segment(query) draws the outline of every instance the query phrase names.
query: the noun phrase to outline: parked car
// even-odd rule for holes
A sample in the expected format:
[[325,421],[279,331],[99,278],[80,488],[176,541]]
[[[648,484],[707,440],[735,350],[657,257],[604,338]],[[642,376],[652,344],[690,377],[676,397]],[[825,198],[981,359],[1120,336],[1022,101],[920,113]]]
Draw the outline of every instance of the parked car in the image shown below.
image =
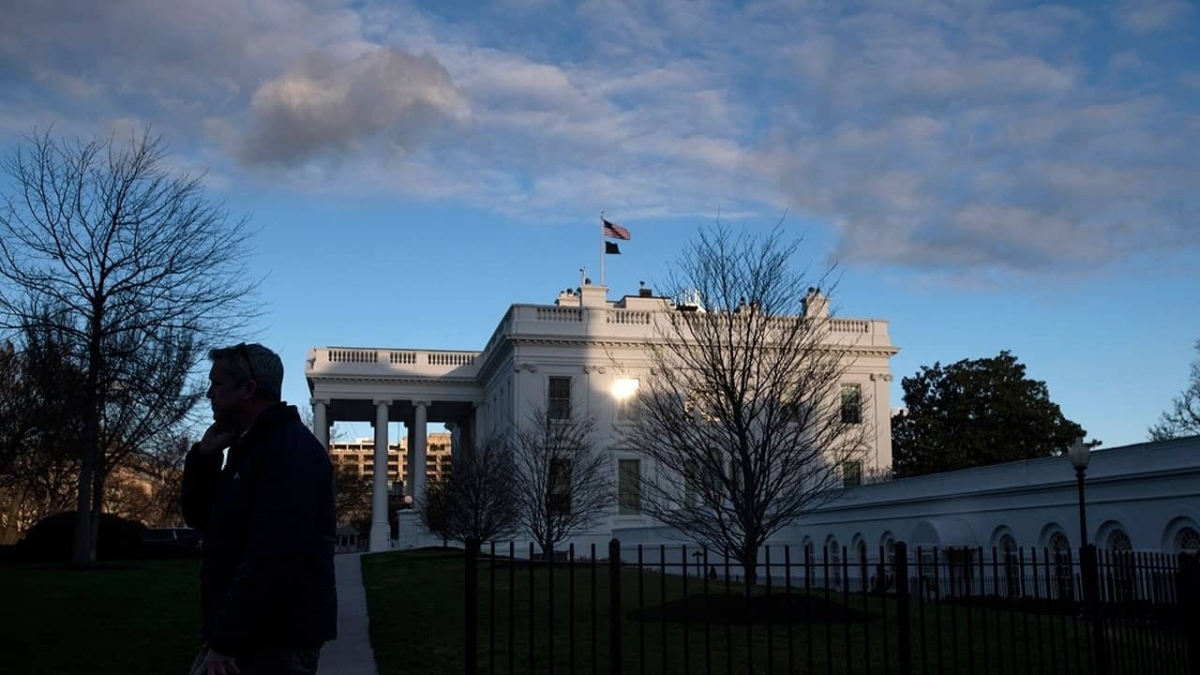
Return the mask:
[[142,547],[143,555],[147,557],[190,557],[199,555],[203,544],[203,536],[200,531],[186,527],[169,527],[165,528],[149,528],[142,534]]

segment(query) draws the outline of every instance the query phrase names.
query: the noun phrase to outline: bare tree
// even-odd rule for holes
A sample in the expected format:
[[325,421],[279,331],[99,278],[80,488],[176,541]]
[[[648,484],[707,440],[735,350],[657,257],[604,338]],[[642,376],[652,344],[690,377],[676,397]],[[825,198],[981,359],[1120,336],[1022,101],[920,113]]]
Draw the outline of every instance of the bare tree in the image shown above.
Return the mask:
[[1149,430],[1149,436],[1152,441],[1159,441],[1191,435],[1200,435],[1200,340],[1195,346],[1198,356],[1191,364],[1190,378],[1187,388],[1172,400],[1171,406]]
[[764,237],[738,234],[719,224],[705,230],[683,251],[667,282],[668,297],[682,298],[647,348],[648,375],[633,406],[632,420],[623,427],[623,444],[648,459],[655,470],[642,473],[638,481],[640,508],[649,515],[737,561],[744,570],[747,594],[753,593],[759,551],[767,540],[811,509],[836,495],[843,484],[843,467],[861,470],[860,460],[872,432],[861,416],[861,394],[844,401],[840,383],[852,360],[848,345],[831,346],[827,301],[792,264],[801,241],[784,241],[780,227]]
[[78,474],[78,457],[72,446],[81,428],[80,403],[81,375],[70,362],[54,330],[20,330],[18,342],[8,342],[0,348],[0,543],[13,543],[34,523],[54,513],[71,510],[72,485]]
[[593,527],[601,515],[610,511],[615,501],[607,458],[593,449],[591,438],[595,425],[594,420],[550,412],[540,406],[530,412],[523,424],[514,430],[513,444],[519,523],[546,556],[551,556],[556,545]]
[[512,449],[503,437],[492,437],[478,446],[464,451],[455,456],[448,475],[428,483],[424,502],[418,506],[418,516],[426,527],[450,540],[486,542],[510,537],[518,530],[520,498],[517,487],[517,473]]
[[371,522],[372,500],[372,481],[364,477],[357,466],[349,464],[338,464],[335,473],[336,496],[335,503],[339,525],[349,525],[361,530]]
[[[166,148],[145,129],[123,144],[109,138],[86,142],[58,140],[46,134],[29,137],[3,165],[15,188],[0,208],[0,279],[10,286],[0,298],[0,319],[6,327],[41,326],[45,315],[30,308],[54,307],[54,327],[67,338],[72,357],[84,377],[78,500],[73,562],[78,566],[90,565],[94,548],[90,515],[97,505],[92,493],[113,465],[104,452],[114,444],[105,424],[110,401],[150,394],[159,381],[141,383],[126,376],[190,360],[195,367],[206,349],[242,330],[257,309],[249,300],[257,284],[244,265],[250,232],[244,219],[231,219],[222,205],[206,197],[199,177],[175,173],[165,166]],[[122,436],[119,446],[139,446],[141,438]],[[169,389],[167,396],[185,395],[181,389]],[[134,424],[134,435],[149,431]]]

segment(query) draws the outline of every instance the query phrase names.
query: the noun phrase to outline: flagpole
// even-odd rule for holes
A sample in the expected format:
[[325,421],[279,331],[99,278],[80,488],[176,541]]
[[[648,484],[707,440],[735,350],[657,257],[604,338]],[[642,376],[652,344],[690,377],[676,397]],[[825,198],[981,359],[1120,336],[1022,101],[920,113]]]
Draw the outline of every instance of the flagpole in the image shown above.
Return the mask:
[[600,285],[604,287],[605,281],[605,251],[604,228],[603,224],[604,222],[604,212],[601,210],[601,220],[600,255]]

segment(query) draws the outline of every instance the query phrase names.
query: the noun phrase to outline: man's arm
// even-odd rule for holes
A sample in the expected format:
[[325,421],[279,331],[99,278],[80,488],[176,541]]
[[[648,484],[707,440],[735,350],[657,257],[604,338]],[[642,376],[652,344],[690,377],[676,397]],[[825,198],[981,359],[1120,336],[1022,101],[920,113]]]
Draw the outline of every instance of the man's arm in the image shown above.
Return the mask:
[[207,527],[213,501],[219,482],[223,456],[222,451],[231,446],[234,440],[234,434],[221,425],[214,423],[207,429],[199,442],[193,444],[186,457],[181,495],[182,509],[185,521],[189,526],[202,531]]

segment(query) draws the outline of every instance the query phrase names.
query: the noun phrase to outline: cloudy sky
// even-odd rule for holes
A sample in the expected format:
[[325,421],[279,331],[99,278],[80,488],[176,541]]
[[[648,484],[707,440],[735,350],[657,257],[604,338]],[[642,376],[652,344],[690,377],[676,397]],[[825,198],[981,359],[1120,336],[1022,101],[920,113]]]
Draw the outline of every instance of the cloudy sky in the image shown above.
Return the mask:
[[836,303],[844,315],[886,317],[903,352],[892,363],[898,377],[921,366],[1013,349],[1071,417],[1108,445],[1135,442],[1184,383],[1200,323],[1200,5],[1184,0],[1048,3],[971,0],[565,2],[533,0],[409,2],[252,0],[7,0],[0,34],[0,144],[8,151],[21,135],[49,126],[62,135],[122,134],[149,122],[173,150],[171,161],[180,171],[203,172],[210,193],[260,227],[255,264],[267,277],[262,296],[270,311],[258,337],[281,347],[292,373],[285,395],[307,399],[299,372],[308,346],[332,344],[480,349],[510,302],[550,302],[558,288],[577,285],[580,265],[597,270],[595,225],[601,209],[635,232],[622,257],[606,260],[614,296],[656,279],[695,228],[716,218],[755,230],[782,221],[805,239],[813,262],[836,262],[843,276]]

